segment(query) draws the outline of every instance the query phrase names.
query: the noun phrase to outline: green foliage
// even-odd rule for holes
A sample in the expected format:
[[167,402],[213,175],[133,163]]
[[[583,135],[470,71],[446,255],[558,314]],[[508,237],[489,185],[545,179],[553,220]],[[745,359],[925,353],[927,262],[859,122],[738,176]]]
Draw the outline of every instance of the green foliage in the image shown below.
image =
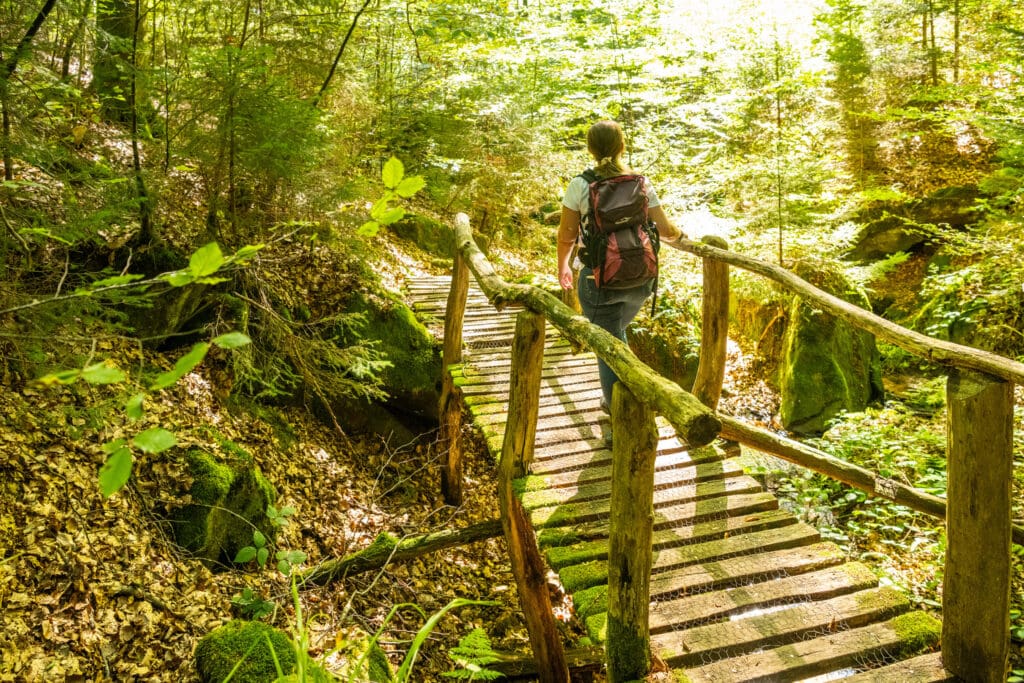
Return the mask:
[[381,227],[393,224],[405,217],[405,209],[391,204],[398,199],[409,199],[425,187],[425,181],[422,176],[412,176],[406,177],[403,163],[393,156],[384,165],[382,171],[382,180],[385,190],[383,194],[372,206],[370,212],[371,220],[363,224],[358,230],[358,234],[367,237],[374,237]]
[[448,654],[459,668],[451,672],[444,673],[444,677],[468,680],[494,680],[503,677],[502,673],[486,669],[487,665],[500,661],[500,657],[493,649],[489,638],[484,630],[480,628],[476,628],[462,638],[457,646],[451,649]]

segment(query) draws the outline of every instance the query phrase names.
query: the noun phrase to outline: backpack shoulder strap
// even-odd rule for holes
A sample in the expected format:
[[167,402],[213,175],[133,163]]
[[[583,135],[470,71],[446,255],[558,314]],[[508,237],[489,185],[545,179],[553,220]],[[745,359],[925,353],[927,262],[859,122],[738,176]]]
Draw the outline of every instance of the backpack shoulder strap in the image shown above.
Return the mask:
[[588,168],[581,173],[578,177],[584,178],[588,183],[592,183],[598,180],[599,178],[593,169]]

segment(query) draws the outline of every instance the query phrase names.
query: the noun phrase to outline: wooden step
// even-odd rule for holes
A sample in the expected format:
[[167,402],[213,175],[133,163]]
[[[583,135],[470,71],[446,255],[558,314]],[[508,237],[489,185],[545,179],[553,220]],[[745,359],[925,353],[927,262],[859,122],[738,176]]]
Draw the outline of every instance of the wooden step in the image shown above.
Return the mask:
[[[732,460],[717,459],[710,461],[695,463],[687,458],[668,456],[664,458],[656,458],[655,467],[655,486],[662,486],[680,482],[702,481],[727,478],[743,474],[743,469]],[[536,475],[516,482],[517,490],[526,491],[567,488],[584,488],[593,483],[610,480],[612,468],[610,459],[607,464],[593,466],[580,470],[544,475]],[[673,455],[686,455],[685,450]]]
[[[820,539],[819,531],[801,522],[791,525],[763,530],[721,539],[655,550],[652,565],[652,582],[654,574],[689,565],[707,563],[732,557],[813,544]],[[608,582],[608,560],[596,560],[564,567],[558,573],[565,590],[571,592]]]
[[[941,653],[934,652],[890,665],[860,673],[856,675],[843,679],[843,683],[937,683],[947,681],[957,681],[957,677],[947,672],[943,667]],[[937,639],[927,643],[932,646],[938,643]]]
[[[652,551],[685,544],[694,544],[794,524],[799,520],[787,511],[772,510],[752,514],[713,520],[696,524],[657,530],[652,533]],[[574,543],[564,544],[567,536],[542,536],[537,540],[542,547],[545,541],[559,541],[564,545],[551,545],[543,551],[549,564],[555,571],[574,564],[606,559],[608,551],[608,523],[596,523],[591,525],[567,529],[569,536],[579,538],[584,535],[589,536],[589,540],[581,540]]]
[[[803,575],[784,578],[654,603],[650,608],[649,622],[650,632],[654,634],[716,622],[737,614],[755,609],[802,601],[821,600],[876,587],[878,580],[873,572],[861,563],[848,563]],[[607,613],[600,613],[589,617],[586,622],[588,633],[592,639],[604,642]]]
[[[770,578],[802,574],[842,563],[845,559],[843,551],[832,542],[822,542],[811,545],[731,558],[684,567],[651,576],[650,593],[652,600],[658,601],[674,599],[681,596],[766,580]],[[594,614],[607,611],[607,585],[603,584],[572,593],[574,608],[578,616],[584,620]]]
[[[881,587],[821,601],[797,605],[776,611],[688,629],[652,635],[651,650],[672,667],[697,666],[706,661],[720,659],[723,652],[733,656],[792,643],[799,645],[798,641],[812,634],[834,634],[898,615],[909,609],[909,601],[901,592],[889,587]],[[751,671],[764,680],[764,667],[741,665],[738,660],[730,660],[729,668],[741,672]],[[796,657],[784,657],[783,661],[795,662],[806,656]]]
[[[940,622],[921,612],[912,612],[878,623],[836,631],[834,627],[828,634],[808,640],[803,640],[779,647],[684,670],[691,683],[772,683],[798,680],[858,666],[873,659],[898,658],[938,644],[941,628]],[[878,678],[871,677],[871,672],[841,679],[845,683],[872,681],[891,683],[955,680],[951,678],[933,677],[926,664],[922,665],[927,673],[923,678],[905,678],[897,664],[890,672],[880,673]],[[818,622],[830,627],[832,618],[827,614]],[[848,620],[842,626],[856,626]],[[895,593],[892,589],[878,589]],[[885,672],[887,667],[876,671]]]

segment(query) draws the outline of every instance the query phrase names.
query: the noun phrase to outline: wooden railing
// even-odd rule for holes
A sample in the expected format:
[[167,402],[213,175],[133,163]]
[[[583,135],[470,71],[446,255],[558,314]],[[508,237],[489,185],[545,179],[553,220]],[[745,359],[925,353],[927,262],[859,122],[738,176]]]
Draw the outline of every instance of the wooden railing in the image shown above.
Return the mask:
[[[784,269],[727,251],[723,240],[708,237],[703,244],[684,239],[675,247],[703,258],[705,276],[700,361],[693,393],[662,377],[632,355],[627,346],[540,288],[508,283],[498,276],[473,240],[468,218],[460,213],[455,222],[457,253],[446,315],[441,440],[448,445],[441,483],[448,503],[461,502],[460,396],[447,367],[461,361],[461,330],[470,270],[493,306],[522,305],[513,344],[508,417],[499,468],[502,520],[541,681],[568,681],[568,666],[552,617],[545,578],[546,570],[528,521],[512,489],[512,480],[529,472],[538,411],[545,324],[549,320],[569,341],[592,350],[618,374],[611,413],[614,441],[609,559],[608,671],[611,682],[642,678],[650,667],[648,615],[654,459],[656,455],[655,413],[664,416],[691,449],[705,445],[720,435],[809,468],[867,492],[947,520],[947,551],[944,577],[943,662],[948,671],[967,681],[1004,681],[1008,665],[1010,564],[1010,542],[1024,543],[1024,529],[1011,525],[1013,383],[1024,383],[1024,365],[987,352],[931,338],[906,329],[818,289]],[[920,357],[949,367],[947,441],[948,481],[946,501],[809,447],[714,412],[722,387],[728,326],[728,265],[739,267],[777,282],[810,303]]]

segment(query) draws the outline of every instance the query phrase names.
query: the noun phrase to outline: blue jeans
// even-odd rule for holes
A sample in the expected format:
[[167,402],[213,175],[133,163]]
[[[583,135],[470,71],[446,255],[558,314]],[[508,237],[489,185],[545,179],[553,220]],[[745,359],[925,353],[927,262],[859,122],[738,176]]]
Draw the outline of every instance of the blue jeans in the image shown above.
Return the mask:
[[[598,289],[595,283],[592,270],[585,266],[580,272],[578,284],[578,295],[582,311],[589,320],[622,341],[626,341],[625,329],[637,314],[653,290],[653,281],[631,289]],[[611,406],[613,386],[619,379],[609,366],[599,358],[598,367],[603,396],[607,406]]]

